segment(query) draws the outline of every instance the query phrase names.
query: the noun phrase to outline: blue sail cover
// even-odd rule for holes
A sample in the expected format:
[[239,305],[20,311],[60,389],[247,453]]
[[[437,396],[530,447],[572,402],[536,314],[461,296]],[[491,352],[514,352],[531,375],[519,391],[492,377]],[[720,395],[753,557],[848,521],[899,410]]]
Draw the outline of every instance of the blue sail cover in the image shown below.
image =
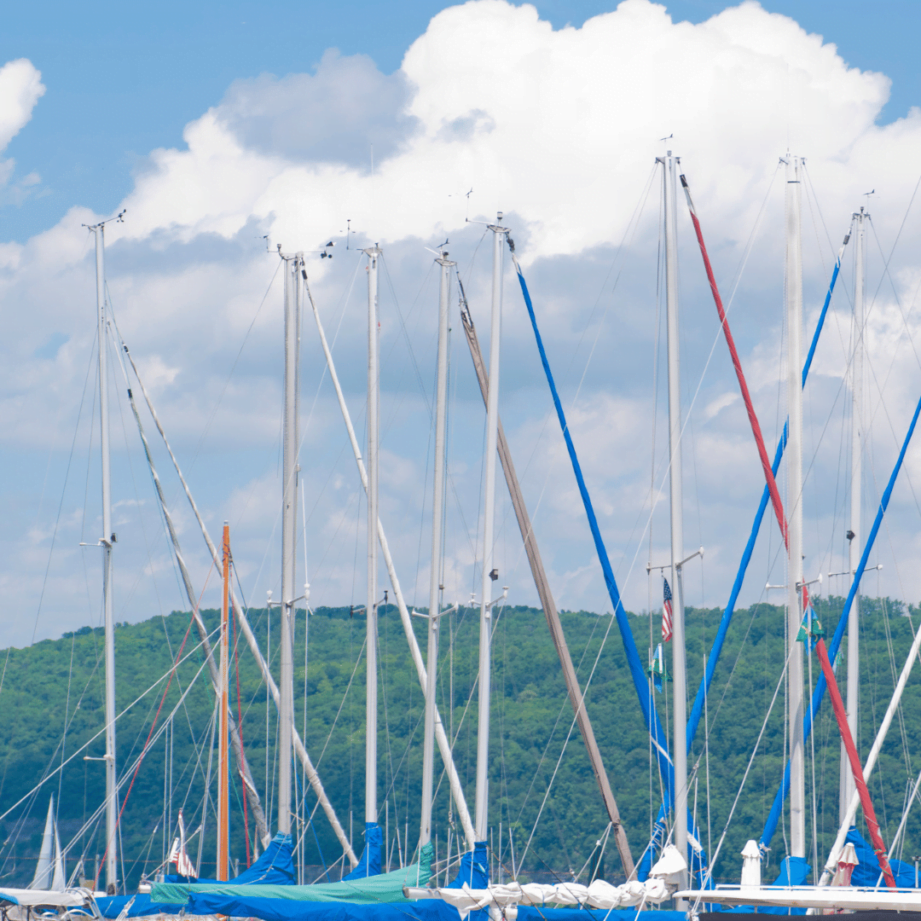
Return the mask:
[[[854,845],[859,863],[853,870],[851,881],[853,886],[868,887],[876,887],[882,883],[882,875],[876,855],[872,848],[865,840],[856,827],[852,826],[847,833],[846,841]],[[913,866],[901,860],[891,859],[890,864],[897,888],[915,888],[915,871]]]
[[229,882],[241,885],[260,884],[293,885],[297,882],[292,839],[290,835],[278,833],[263,854],[247,869]]
[[[232,916],[257,918],[263,921],[461,921],[458,910],[439,899],[387,904],[324,903],[295,902],[272,899],[248,899]],[[607,911],[576,908],[549,908],[522,906],[518,910],[519,921],[636,921],[637,909],[624,909]],[[686,921],[686,913],[674,911],[655,911],[656,921]],[[479,914],[487,914],[486,908],[481,912],[471,912],[467,917],[468,921]]]
[[379,823],[366,823],[365,830],[365,846],[358,864],[350,873],[342,877],[343,881],[350,881],[378,875],[382,872],[382,851],[383,835]]
[[[270,921],[460,921],[460,915],[456,908],[439,899],[400,902],[396,903],[304,902],[239,895],[229,897],[201,893],[193,895],[185,910],[185,915],[222,914],[233,917],[247,917]],[[604,911],[575,908],[545,908],[520,906],[519,921],[636,921],[636,909]],[[489,885],[487,842],[477,842],[473,851],[463,854],[455,879],[448,886],[461,889],[465,884],[473,888],[485,888]],[[684,912],[656,911],[656,921],[686,921]],[[488,917],[488,909],[468,913],[467,921],[477,921]]]
[[[243,885],[256,884],[293,885],[297,883],[293,851],[293,842],[290,835],[278,833],[263,854],[245,871],[227,882],[232,884]],[[164,874],[163,883],[215,883],[219,881],[206,878],[196,878],[175,874]]]
[[[464,853],[461,858],[456,877],[448,884],[448,888],[463,888],[465,885],[472,889],[486,889],[489,884],[489,866],[487,846],[487,842],[475,842],[473,851]],[[489,914],[488,909],[469,912],[467,921],[488,921]],[[459,919],[459,913],[452,906],[452,910]],[[438,900],[433,900],[444,906],[446,904]],[[445,916],[438,915],[442,920]],[[454,920],[453,916],[447,916]]]
[[462,854],[457,874],[454,880],[448,884],[448,888],[461,888],[466,884],[472,889],[478,889],[487,888],[489,881],[487,842],[475,842],[473,851]]
[[[240,885],[264,884],[285,885],[295,885],[296,877],[293,856],[293,845],[291,836],[278,833],[266,850],[250,867],[229,882]],[[132,899],[132,904],[127,913],[128,918],[141,917],[160,914],[179,914],[186,905],[180,904],[153,902],[149,893],[140,893],[134,896],[97,897],[96,902],[103,917],[113,919],[118,917]],[[204,879],[196,879],[174,874],[167,874],[163,881],[169,883],[206,883],[215,881]]]
[[165,914],[176,915],[185,907],[181,904],[168,904],[152,902],[150,894],[145,894],[103,897],[96,898],[96,902],[102,917],[110,919],[118,918],[130,901],[132,903],[127,913],[128,919],[153,915]]
[[811,867],[805,858],[789,856],[782,861],[779,875],[777,879],[772,885],[782,887],[806,885],[811,871]]

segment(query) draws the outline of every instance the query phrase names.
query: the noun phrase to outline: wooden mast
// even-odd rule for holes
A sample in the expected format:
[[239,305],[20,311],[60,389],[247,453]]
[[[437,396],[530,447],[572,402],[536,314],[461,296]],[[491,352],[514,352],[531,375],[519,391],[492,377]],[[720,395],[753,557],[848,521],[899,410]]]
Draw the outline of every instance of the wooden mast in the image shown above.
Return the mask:
[[230,547],[229,526],[225,521],[223,529],[223,591],[221,628],[220,693],[221,699],[219,720],[218,821],[217,867],[216,878],[220,881],[227,881],[229,877],[229,756],[228,748],[229,736],[228,716],[229,712],[229,613],[230,577]]

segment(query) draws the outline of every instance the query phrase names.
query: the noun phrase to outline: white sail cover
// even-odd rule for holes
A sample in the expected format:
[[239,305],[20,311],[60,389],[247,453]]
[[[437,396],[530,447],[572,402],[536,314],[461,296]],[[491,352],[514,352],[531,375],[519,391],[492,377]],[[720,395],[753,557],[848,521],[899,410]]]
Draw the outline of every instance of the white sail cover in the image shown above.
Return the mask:
[[673,896],[679,872],[687,866],[676,847],[670,846],[664,850],[662,857],[651,870],[650,878],[643,882],[632,880],[616,886],[599,879],[588,885],[573,882],[552,884],[511,882],[507,884],[491,885],[485,889],[472,889],[466,884],[461,888],[405,888],[404,892],[410,899],[424,899],[439,898],[453,906],[464,920],[471,911],[496,906],[504,910],[517,905],[536,906],[547,904],[578,906],[603,910],[634,907],[645,904],[659,904]]
[[511,883],[490,886],[486,889],[472,889],[466,884],[461,888],[405,888],[408,898],[419,899],[439,898],[456,908],[463,920],[471,912],[495,905],[503,909],[514,905],[537,906],[548,904],[579,906],[604,910],[633,907],[646,903],[657,904],[671,897],[671,888],[661,879],[649,879],[645,883],[633,880],[616,887],[602,880],[595,880],[588,886],[576,883],[543,884],[539,883]]

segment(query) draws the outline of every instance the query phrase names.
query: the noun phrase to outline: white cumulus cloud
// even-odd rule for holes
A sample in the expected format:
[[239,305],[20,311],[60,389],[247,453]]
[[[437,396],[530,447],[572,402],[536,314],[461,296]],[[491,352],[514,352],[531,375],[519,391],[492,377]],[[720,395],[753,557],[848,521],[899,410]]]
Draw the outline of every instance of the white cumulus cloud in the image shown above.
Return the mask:
[[41,81],[41,74],[28,59],[23,58],[6,63],[0,69],[0,150],[5,149],[9,143],[30,120],[35,106],[46,90]]
[[[237,513],[240,545],[252,550],[253,591],[273,588],[276,567],[255,558],[273,539],[280,423],[281,315],[275,244],[307,253],[308,270],[359,431],[364,408],[364,276],[355,247],[379,241],[386,251],[381,313],[386,525],[405,586],[429,564],[417,558],[431,499],[426,497],[436,287],[426,246],[450,238],[484,340],[488,308],[488,257],[478,224],[502,209],[513,231],[612,555],[631,607],[646,605],[645,555],[666,551],[663,354],[655,359],[658,157],[669,143],[683,160],[767,438],[775,438],[783,422],[783,179],[776,162],[787,149],[808,159],[804,212],[806,311],[810,336],[836,251],[863,193],[874,187],[868,344],[875,440],[866,506],[873,508],[872,484],[884,479],[921,384],[914,305],[921,220],[906,210],[918,179],[921,109],[885,126],[876,122],[889,94],[889,78],[849,67],[831,43],[748,1],[697,25],[672,22],[665,5],[629,0],[577,27],[553,28],[531,6],[475,0],[440,12],[408,49],[398,72],[383,75],[368,58],[328,52],[312,72],[241,79],[185,130],[183,147],[152,151],[124,202],[126,221],[107,227],[109,288],[118,322],[153,390],[164,421],[211,522]],[[0,244],[0,298],[9,327],[0,344],[0,440],[9,452],[52,452],[49,481],[59,491],[82,399],[81,466],[65,492],[68,515],[84,503],[86,475],[96,477],[88,417],[93,394],[94,272],[88,210],[74,208],[59,224],[22,245]],[[709,546],[697,603],[722,603],[761,492],[760,469],[685,213],[681,215],[682,312],[687,544]],[[606,596],[550,403],[517,287],[508,274],[504,324],[503,415],[550,571],[567,607],[607,608]],[[354,468],[308,312],[303,330],[304,475],[314,603],[347,603],[346,590],[363,595],[352,560],[364,524]],[[851,277],[845,270],[807,393],[809,566],[824,568],[841,548],[842,520],[834,504],[840,438],[844,437]],[[454,334],[455,403],[447,567],[460,591],[471,585],[478,536],[482,409],[460,338]],[[24,125],[43,89],[36,69],[21,60],[0,69],[0,148]],[[501,557],[513,601],[535,600],[508,507],[502,506]],[[130,413],[117,440],[116,492],[139,484]],[[12,602],[27,608],[33,597],[19,569],[44,569],[7,540]],[[137,530],[119,536],[120,567],[161,571]],[[37,471],[21,519],[46,534],[50,502],[38,507],[43,480]],[[59,589],[46,592],[49,630],[69,616],[66,559]],[[894,498],[893,532],[912,534],[917,514],[907,489]],[[921,595],[921,577],[894,569],[889,591],[911,597]],[[120,618],[150,614],[153,602],[138,588]],[[196,544],[187,554],[203,580],[208,562]],[[881,260],[901,232],[887,281]],[[334,260],[319,260],[319,249],[335,239]],[[770,560],[765,544],[753,597]]]

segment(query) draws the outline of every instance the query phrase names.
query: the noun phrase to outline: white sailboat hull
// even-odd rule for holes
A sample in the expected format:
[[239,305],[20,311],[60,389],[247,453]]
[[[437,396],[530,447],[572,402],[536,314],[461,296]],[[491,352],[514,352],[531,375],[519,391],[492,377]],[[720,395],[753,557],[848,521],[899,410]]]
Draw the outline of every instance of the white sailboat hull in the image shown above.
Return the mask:
[[712,890],[688,890],[676,893],[676,897],[701,902],[744,906],[785,907],[824,909],[914,911],[921,911],[921,889],[863,889],[848,887],[781,887],[777,886],[757,887],[735,887],[725,886]]

